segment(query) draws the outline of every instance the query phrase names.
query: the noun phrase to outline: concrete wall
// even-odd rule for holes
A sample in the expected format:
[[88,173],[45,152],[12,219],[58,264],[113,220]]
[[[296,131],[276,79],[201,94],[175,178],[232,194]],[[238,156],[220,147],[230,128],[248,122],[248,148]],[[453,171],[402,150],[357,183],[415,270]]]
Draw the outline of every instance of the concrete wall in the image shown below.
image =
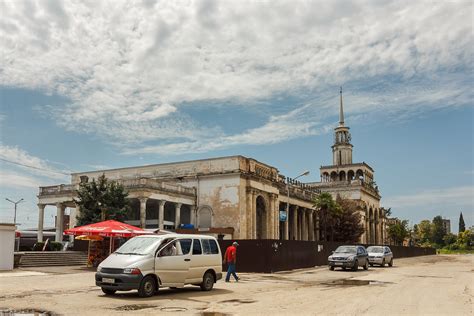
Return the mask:
[[0,270],[13,270],[14,260],[15,235],[16,225],[12,224],[0,224]]

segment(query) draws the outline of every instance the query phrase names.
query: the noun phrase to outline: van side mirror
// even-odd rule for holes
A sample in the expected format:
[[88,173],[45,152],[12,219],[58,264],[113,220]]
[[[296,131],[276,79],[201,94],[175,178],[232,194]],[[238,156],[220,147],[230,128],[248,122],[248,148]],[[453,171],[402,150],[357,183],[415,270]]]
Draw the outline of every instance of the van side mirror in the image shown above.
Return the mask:
[[331,254],[334,254],[335,251],[331,251]]

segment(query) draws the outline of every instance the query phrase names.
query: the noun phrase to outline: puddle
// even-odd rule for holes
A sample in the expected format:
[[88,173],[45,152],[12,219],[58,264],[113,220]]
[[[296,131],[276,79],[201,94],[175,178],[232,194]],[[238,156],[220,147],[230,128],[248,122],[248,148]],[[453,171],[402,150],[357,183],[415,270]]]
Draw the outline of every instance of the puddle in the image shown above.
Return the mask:
[[113,308],[116,310],[121,311],[129,311],[145,309],[157,307],[156,305],[148,305],[142,304],[144,305],[125,305]]
[[218,312],[214,312],[206,311],[207,312],[202,312],[198,315],[203,316],[229,316],[230,314]]
[[249,299],[228,299],[230,300],[224,300],[219,302],[222,303],[234,303],[247,304],[256,302],[255,300]]
[[0,316],[13,316],[22,315],[41,316],[50,316],[57,315],[54,313],[49,311],[32,309],[26,309],[16,310],[6,309],[4,310],[0,310]]
[[164,307],[160,309],[161,311],[170,312],[182,312],[187,311],[187,308],[181,307]]
[[347,279],[343,279],[341,280],[335,280],[331,282],[322,283],[323,285],[332,286],[358,286],[375,285],[379,285],[390,284],[393,282],[385,282],[373,280],[365,280]]

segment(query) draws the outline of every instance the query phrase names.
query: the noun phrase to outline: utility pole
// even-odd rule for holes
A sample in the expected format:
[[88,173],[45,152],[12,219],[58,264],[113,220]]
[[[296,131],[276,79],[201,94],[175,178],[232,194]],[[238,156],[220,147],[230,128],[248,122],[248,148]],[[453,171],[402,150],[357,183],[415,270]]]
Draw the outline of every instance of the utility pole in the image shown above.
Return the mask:
[[24,201],[24,200],[22,197],[20,200],[16,201],[17,202],[11,200],[7,198],[6,199],[6,200],[14,204],[14,223],[16,226],[16,220],[17,206],[18,204]]

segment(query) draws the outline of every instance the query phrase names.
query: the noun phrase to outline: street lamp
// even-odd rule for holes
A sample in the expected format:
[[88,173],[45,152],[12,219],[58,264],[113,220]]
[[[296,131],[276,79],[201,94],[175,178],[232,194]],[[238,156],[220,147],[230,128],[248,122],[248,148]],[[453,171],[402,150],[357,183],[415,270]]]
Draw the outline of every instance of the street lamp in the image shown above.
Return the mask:
[[24,200],[22,197],[20,200],[16,201],[17,202],[11,200],[7,198],[6,199],[6,200],[14,204],[14,223],[16,226],[16,220],[17,206],[18,204],[24,201]]
[[[289,179],[288,177],[286,183],[287,192],[287,196],[286,215],[286,221],[288,222],[286,235],[287,233],[288,235],[288,240],[289,238],[289,194],[290,196],[289,189]],[[294,180],[295,180],[301,177],[309,175],[310,171],[306,170],[308,171],[305,171],[301,174],[294,178]]]

